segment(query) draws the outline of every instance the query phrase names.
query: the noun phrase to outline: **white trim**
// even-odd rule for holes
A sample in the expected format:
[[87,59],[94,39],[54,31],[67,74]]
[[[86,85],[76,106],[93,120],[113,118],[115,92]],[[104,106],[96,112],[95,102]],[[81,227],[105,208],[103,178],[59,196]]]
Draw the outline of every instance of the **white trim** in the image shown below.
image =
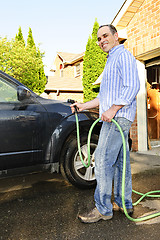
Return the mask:
[[85,54],[83,52],[81,55],[73,59],[69,62],[65,62],[68,63],[73,64],[73,63],[78,61],[82,59],[83,58]]
[[135,60],[137,61],[137,65],[140,82],[140,90],[137,96],[137,124],[138,142],[138,151],[147,151],[148,149],[148,145],[147,141],[148,137],[147,128],[147,106],[146,102],[147,100],[146,81],[146,72],[145,65],[144,63],[139,61],[140,60]]
[[157,65],[160,65],[160,59],[156,59],[158,60],[154,60],[150,62],[149,61],[146,65],[146,68],[149,67]]
[[60,78],[64,77],[64,69],[62,69],[64,68],[60,69]]
[[136,56],[134,57],[137,59],[141,61],[144,61],[152,59],[156,57],[159,57],[160,55],[160,47],[156,48],[155,48],[149,51],[143,53]]
[[124,29],[118,30],[118,37],[121,39],[127,39],[127,29],[125,27]]
[[133,1],[134,0],[127,0],[127,1],[123,3],[122,7],[117,14],[111,23],[112,24],[115,26],[117,26],[118,23],[123,16],[127,10],[129,6],[130,6]]

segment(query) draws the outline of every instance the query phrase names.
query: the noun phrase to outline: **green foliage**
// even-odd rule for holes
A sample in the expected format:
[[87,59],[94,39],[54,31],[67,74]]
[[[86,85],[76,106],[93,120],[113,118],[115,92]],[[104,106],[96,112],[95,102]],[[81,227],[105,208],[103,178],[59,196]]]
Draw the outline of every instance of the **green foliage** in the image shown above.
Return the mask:
[[0,39],[0,70],[1,70],[7,73],[15,78],[21,82],[33,91],[39,94],[43,92],[45,87],[46,82],[46,78],[44,72],[44,66],[42,60],[43,55],[37,47],[35,46],[33,38],[31,28],[29,31],[28,39],[30,39],[31,40],[27,40],[27,46],[24,44],[23,37],[20,27],[18,35],[16,35],[15,39],[9,40],[7,40],[7,38]]
[[35,43],[33,37],[31,28],[29,28],[28,36],[27,41],[27,46],[31,48],[35,47]]
[[107,54],[103,52],[97,44],[97,33],[99,26],[99,25],[96,19],[93,28],[92,35],[90,36],[89,37],[86,47],[85,55],[83,61],[83,77],[82,82],[83,80],[84,102],[89,101],[93,99],[97,96],[99,89],[99,87],[93,85],[94,81],[95,82],[102,72],[104,68],[106,62],[106,58]]
[[19,27],[18,32],[18,34],[16,34],[15,40],[20,41],[21,41],[24,46],[25,46],[25,43],[22,32],[21,27]]

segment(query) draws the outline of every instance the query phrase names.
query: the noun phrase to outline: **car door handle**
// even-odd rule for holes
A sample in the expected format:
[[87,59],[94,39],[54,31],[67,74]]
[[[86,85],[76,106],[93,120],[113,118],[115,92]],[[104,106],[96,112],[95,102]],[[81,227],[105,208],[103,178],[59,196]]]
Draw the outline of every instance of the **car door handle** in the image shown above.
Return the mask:
[[20,121],[24,121],[26,118],[26,116],[22,115],[19,116],[18,117],[17,115],[16,120]]

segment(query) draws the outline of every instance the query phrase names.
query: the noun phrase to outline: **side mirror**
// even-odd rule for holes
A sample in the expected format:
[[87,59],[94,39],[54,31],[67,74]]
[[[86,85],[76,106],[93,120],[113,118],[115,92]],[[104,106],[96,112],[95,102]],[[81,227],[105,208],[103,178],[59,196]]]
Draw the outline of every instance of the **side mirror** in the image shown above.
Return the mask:
[[17,91],[17,97],[19,101],[23,101],[29,99],[31,97],[31,93],[28,89],[23,86],[18,86]]

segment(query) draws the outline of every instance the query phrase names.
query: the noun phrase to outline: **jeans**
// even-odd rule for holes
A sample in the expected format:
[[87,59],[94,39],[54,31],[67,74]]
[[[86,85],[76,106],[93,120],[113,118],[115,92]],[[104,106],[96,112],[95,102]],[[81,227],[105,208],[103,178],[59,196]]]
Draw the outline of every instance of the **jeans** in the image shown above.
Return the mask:
[[[111,200],[113,179],[114,181],[114,200],[120,208],[122,205],[122,182],[123,160],[123,145],[121,135],[116,125],[112,122],[103,122],[100,134],[97,148],[95,152],[95,173],[97,184],[94,195],[95,204],[100,213],[104,215],[113,215],[112,205]],[[132,181],[130,161],[130,156],[128,142],[128,138],[129,130],[131,126],[132,122],[124,118],[116,117],[114,118],[122,129],[123,131],[126,142],[126,167],[125,190],[125,202],[126,208],[132,208]]]

